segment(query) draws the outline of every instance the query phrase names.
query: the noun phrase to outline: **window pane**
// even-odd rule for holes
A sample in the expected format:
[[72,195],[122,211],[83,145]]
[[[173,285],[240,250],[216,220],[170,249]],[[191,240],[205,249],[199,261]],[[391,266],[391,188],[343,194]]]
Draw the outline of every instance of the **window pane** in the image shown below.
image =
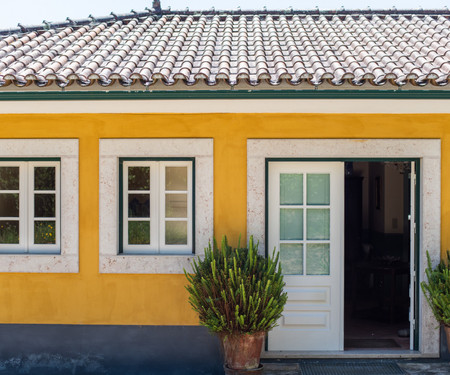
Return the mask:
[[165,181],[166,187],[164,188],[168,191],[172,191],[176,190],[187,191],[187,167],[166,167],[166,172]]
[[307,244],[306,265],[306,270],[308,275],[330,275],[330,244]]
[[165,208],[166,212],[165,214],[167,218],[187,218],[187,194],[166,194]]
[[128,244],[150,244],[150,221],[128,221]]
[[34,167],[34,190],[55,190],[55,167]]
[[35,194],[34,213],[35,217],[55,217],[55,194]]
[[330,239],[330,209],[307,209],[307,240],[326,240]]
[[150,194],[128,194],[128,217],[150,217]]
[[18,244],[19,242],[19,221],[0,221],[0,243],[3,244]]
[[34,244],[56,244],[55,227],[55,221],[34,221]]
[[150,167],[139,167],[128,167],[128,190],[150,190]]
[[280,209],[280,240],[303,240],[303,209]]
[[330,174],[307,174],[307,205],[330,205]]
[[187,222],[183,221],[184,222],[174,221],[166,221],[165,234],[165,243],[168,245],[183,245],[187,244]]
[[19,167],[0,167],[0,190],[19,190]]
[[303,275],[303,244],[280,244],[280,258],[282,270],[282,273],[286,275],[291,274]]
[[19,194],[15,193],[8,194],[6,193],[2,193],[4,194],[0,194],[0,217],[19,217]]
[[280,174],[280,204],[283,205],[297,204],[299,205],[303,204],[303,174]]

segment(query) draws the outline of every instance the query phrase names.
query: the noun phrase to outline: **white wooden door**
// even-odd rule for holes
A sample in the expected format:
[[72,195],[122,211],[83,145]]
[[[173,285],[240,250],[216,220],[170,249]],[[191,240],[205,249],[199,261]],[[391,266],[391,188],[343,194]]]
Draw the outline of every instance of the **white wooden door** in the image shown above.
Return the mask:
[[285,289],[288,294],[288,300],[278,326],[268,334],[268,351],[296,351],[343,350],[343,312],[344,218],[344,162],[270,162],[268,172],[268,246],[270,253],[275,248],[280,254],[281,264],[286,284]]

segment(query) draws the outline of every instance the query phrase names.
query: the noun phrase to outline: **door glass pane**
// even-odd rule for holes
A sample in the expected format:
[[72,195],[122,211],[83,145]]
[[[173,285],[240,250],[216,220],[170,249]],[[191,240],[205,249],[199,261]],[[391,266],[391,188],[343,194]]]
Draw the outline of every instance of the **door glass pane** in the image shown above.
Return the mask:
[[168,245],[183,245],[187,244],[187,221],[166,221],[165,232],[165,243]]
[[34,211],[34,217],[55,217],[55,194],[35,194]]
[[307,240],[326,240],[330,239],[330,209],[307,209]]
[[19,242],[19,221],[0,221],[0,243],[3,244],[18,244]]
[[34,244],[56,244],[55,227],[55,221],[34,221]]
[[55,190],[55,167],[34,167],[34,190]]
[[303,244],[280,244],[280,262],[281,260],[282,273],[286,275],[292,274],[303,275]]
[[303,209],[286,209],[282,208],[280,211],[280,240],[303,240]]
[[187,218],[187,194],[166,194],[165,208],[166,212],[166,218]]
[[330,205],[330,174],[307,174],[307,205]]
[[128,217],[150,217],[150,194],[128,194]]
[[330,275],[330,244],[306,244],[306,275]]
[[128,190],[150,190],[150,167],[140,166],[133,167],[128,167]]
[[0,167],[0,190],[19,190],[19,167]]
[[303,174],[280,174],[280,205],[291,205],[295,204],[299,205],[303,204]]
[[19,194],[15,193],[10,194],[4,193],[0,195],[0,217],[19,217]]
[[165,185],[166,183],[165,189],[168,191],[172,191],[176,190],[187,191],[187,167],[166,167]]
[[128,221],[128,244],[150,244],[150,221]]

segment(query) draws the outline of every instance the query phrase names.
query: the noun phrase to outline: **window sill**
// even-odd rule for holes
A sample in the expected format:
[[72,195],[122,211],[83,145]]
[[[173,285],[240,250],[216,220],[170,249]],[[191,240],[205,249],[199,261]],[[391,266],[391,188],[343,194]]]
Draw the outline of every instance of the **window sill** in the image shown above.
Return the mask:
[[71,255],[49,254],[4,254],[0,254],[0,272],[18,272],[41,273],[78,273],[78,254]]
[[183,274],[185,269],[190,272],[192,262],[195,257],[193,254],[183,255],[142,255],[121,254],[117,255],[100,255],[100,273],[116,273],[149,274]]

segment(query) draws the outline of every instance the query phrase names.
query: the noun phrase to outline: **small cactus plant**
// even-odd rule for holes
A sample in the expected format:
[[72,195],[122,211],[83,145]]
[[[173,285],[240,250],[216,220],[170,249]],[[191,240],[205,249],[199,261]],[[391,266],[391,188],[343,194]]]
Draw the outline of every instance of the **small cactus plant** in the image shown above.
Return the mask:
[[208,328],[211,332],[228,335],[233,334],[267,332],[277,325],[277,321],[281,316],[285,304],[287,300],[287,295],[283,290],[284,285],[283,278],[278,262],[278,253],[266,258],[258,254],[257,245],[250,236],[248,248],[232,248],[224,237],[219,249],[215,240],[213,246],[209,245],[205,250],[204,258],[193,262],[193,273],[184,272],[189,284],[185,287],[189,293],[189,301],[192,307],[199,315],[200,324]]
[[447,261],[441,260],[440,264],[433,268],[432,266],[430,257],[427,251],[427,258],[428,266],[425,271],[428,282],[423,281],[421,284],[422,290],[433,313],[437,321],[447,327],[450,327],[450,252],[447,250]]

